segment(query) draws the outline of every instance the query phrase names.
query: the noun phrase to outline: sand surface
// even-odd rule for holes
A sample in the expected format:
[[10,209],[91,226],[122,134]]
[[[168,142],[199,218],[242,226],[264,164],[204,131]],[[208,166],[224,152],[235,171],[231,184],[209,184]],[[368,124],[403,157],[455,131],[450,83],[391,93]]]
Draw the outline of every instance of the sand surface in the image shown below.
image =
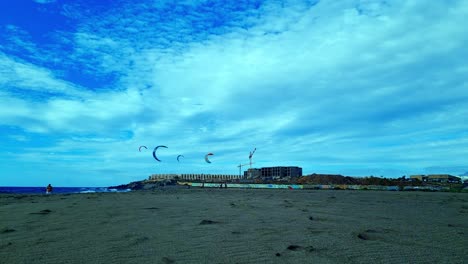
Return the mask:
[[6,263],[468,263],[468,194],[452,193],[361,191],[201,189],[192,188],[122,193],[106,193],[55,195],[0,195],[0,263]]

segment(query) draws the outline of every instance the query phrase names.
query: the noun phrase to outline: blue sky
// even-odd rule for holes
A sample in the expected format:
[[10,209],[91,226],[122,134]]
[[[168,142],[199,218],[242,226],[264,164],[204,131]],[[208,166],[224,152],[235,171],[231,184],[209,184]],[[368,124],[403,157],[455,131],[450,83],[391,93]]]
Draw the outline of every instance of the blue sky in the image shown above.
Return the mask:
[[[356,0],[260,1],[139,1],[131,4],[127,1],[55,0],[0,1],[0,186],[44,186],[49,183],[58,186],[106,186],[144,179],[154,173],[211,173],[238,174],[238,163],[248,163],[249,152],[257,147],[253,160],[256,166],[302,166],[304,173],[329,173],[356,176],[372,175],[390,177],[423,173],[449,173],[457,175],[468,171],[468,27],[464,26],[468,12],[467,1],[427,1],[423,0],[391,1]],[[152,149],[158,145],[167,145],[158,152],[161,163],[152,158]],[[204,154],[213,152],[211,165],[204,161]],[[148,150],[137,151],[140,145],[148,146]],[[185,155],[179,163],[175,157]]]

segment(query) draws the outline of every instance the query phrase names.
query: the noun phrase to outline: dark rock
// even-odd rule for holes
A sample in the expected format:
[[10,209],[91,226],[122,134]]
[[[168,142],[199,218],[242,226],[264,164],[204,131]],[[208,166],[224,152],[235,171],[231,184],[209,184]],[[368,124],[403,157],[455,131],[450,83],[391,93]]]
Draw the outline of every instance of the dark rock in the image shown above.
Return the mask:
[[127,190],[127,189],[134,190],[154,190],[159,188],[163,186],[172,185],[176,185],[176,181],[174,180],[154,181],[150,181],[144,180],[142,181],[137,181],[126,184],[116,186],[112,186],[108,187],[108,189]]

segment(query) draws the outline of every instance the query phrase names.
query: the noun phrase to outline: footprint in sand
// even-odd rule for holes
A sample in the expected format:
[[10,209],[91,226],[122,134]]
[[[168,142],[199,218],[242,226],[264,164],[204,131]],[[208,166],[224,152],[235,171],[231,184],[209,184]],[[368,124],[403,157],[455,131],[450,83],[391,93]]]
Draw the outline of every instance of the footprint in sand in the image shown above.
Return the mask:
[[[315,251],[315,248],[312,246],[302,247],[304,246],[297,245],[291,244],[293,245],[289,245],[286,249],[289,251],[305,251],[310,253],[311,252]],[[278,253],[274,254],[278,257],[282,256],[280,255],[282,254],[278,252]]]
[[17,230],[9,228],[5,228],[1,230],[0,233],[2,234],[14,232]]
[[364,240],[376,240],[380,237],[374,235],[376,234],[387,233],[392,231],[388,229],[378,230],[372,229],[368,229],[366,230],[358,233],[357,236],[359,239]]
[[161,259],[163,263],[168,264],[175,263],[175,261],[174,260],[167,257],[164,257]]
[[209,220],[203,220],[198,224],[202,225],[215,224],[219,223],[220,222]]
[[46,210],[41,210],[40,212],[30,213],[31,214],[36,214],[45,215],[51,213],[52,211],[48,209],[44,209]]

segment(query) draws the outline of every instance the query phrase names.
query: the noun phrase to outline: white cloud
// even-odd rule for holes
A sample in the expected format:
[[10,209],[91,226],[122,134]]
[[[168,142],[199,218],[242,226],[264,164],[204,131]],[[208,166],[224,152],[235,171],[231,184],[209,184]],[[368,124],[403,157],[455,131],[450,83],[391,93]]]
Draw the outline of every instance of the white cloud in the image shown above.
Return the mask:
[[41,4],[48,4],[56,2],[56,0],[32,0],[35,2]]
[[0,52],[0,85],[8,88],[4,90],[10,91],[18,89],[26,92],[22,95],[27,96],[27,91],[40,93],[50,93],[54,94],[57,93],[63,96],[82,97],[87,96],[91,93],[71,83],[61,80],[55,76],[51,70],[29,63],[14,58]]

